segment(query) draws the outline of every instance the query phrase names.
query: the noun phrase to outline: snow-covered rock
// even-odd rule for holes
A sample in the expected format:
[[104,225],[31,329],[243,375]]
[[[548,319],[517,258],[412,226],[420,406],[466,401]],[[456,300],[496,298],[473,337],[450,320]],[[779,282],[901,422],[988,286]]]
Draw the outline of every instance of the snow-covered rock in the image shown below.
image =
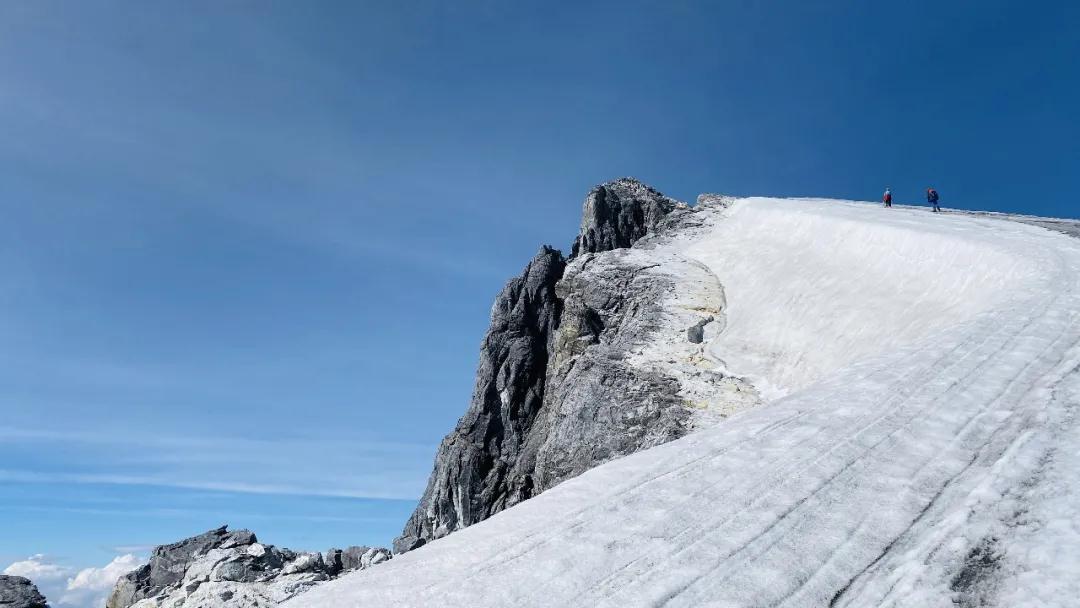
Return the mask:
[[726,378],[702,368],[703,355],[701,347],[683,343],[655,356],[679,359],[685,369],[669,375],[643,353],[655,334],[686,336],[687,329],[718,313],[720,284],[699,264],[669,253],[652,256],[643,252],[664,235],[691,230],[697,223],[693,209],[632,178],[623,178],[597,186],[585,198],[579,235],[575,238],[569,264],[557,250],[543,246],[519,278],[511,280],[495,300],[488,331],[483,342],[472,402],[455,428],[440,445],[426,491],[393,548],[398,554],[492,516],[600,463],[680,437],[696,426],[721,416],[714,400],[684,392],[682,380],[692,376],[704,384],[725,383],[729,390],[709,390],[710,395],[728,394],[725,406],[730,413],[755,400],[753,390],[736,378]]
[[254,534],[246,530],[232,532],[223,527],[176,543],[155,548],[149,563],[121,578],[108,601],[107,608],[270,608],[344,572],[366,568],[391,558],[388,550],[379,548],[354,547],[344,550],[333,549],[327,552],[333,562],[330,566],[320,553],[294,552],[258,542]]

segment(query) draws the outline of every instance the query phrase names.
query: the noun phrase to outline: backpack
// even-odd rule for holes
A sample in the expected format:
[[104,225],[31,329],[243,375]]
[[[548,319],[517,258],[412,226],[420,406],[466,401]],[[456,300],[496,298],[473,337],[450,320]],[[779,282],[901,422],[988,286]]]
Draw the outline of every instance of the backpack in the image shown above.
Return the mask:
[[929,189],[928,192],[928,199],[932,202],[937,202],[938,200],[938,193],[933,189]]

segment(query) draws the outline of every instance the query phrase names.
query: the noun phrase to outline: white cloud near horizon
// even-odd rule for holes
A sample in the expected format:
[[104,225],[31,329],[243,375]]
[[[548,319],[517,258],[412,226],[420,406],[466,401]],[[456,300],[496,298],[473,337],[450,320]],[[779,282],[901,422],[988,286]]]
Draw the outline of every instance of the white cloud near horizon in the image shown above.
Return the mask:
[[145,560],[139,558],[132,554],[125,554],[114,558],[110,563],[100,568],[86,568],[81,570],[72,578],[68,580],[65,594],[60,597],[59,606],[69,606],[81,608],[98,608],[103,605],[120,577],[143,564]]
[[4,569],[3,574],[27,578],[36,584],[40,585],[67,578],[71,573],[70,569],[51,562],[42,554],[35,554],[24,560],[14,562]]
[[91,567],[78,570],[59,564],[42,554],[37,554],[11,564],[3,570],[3,574],[26,577],[31,580],[54,608],[99,608],[104,605],[116,582],[121,576],[145,563],[145,560],[131,553],[127,553],[116,557],[103,567]]

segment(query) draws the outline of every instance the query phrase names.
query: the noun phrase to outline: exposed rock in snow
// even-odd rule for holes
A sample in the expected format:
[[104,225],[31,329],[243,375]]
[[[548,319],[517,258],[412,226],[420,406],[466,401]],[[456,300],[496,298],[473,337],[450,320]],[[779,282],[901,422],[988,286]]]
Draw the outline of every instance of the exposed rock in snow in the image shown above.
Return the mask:
[[240,608],[271,607],[343,572],[365,568],[391,558],[389,551],[380,548],[352,547],[343,551],[334,549],[327,552],[329,563],[318,553],[299,553],[258,542],[254,534],[246,530],[231,532],[222,527],[176,543],[157,547],[148,564],[127,574],[119,580],[107,603],[107,608],[208,608],[221,607]]
[[702,193],[697,197],[696,204],[697,210],[714,207],[718,207],[725,208],[731,206],[737,199],[733,197],[726,195],[714,193]]
[[697,344],[701,344],[704,340],[704,327],[715,319],[711,315],[699,320],[687,329],[687,340],[692,343]]
[[[555,292],[566,265],[561,253],[545,245],[519,277],[509,282],[496,299],[489,329],[483,341],[473,398],[464,416],[440,446],[426,492],[393,547],[399,554],[484,519],[606,459],[679,436],[686,429],[686,412],[665,412],[673,404],[679,404],[678,387],[659,375],[637,373],[617,361],[630,342],[630,334],[619,329],[624,321],[643,331],[647,319],[655,320],[658,298],[670,289],[671,281],[662,279],[664,272],[641,273],[652,265],[636,259],[596,256],[598,252],[629,247],[650,233],[659,232],[690,213],[690,208],[629,177],[595,187],[584,200],[581,231],[573,246],[574,269]],[[582,360],[582,367],[604,367],[594,375],[572,371],[579,356],[600,343],[608,345]],[[558,384],[560,396],[549,398],[544,389]],[[592,446],[576,446],[585,436],[598,441]],[[555,370],[548,362],[559,360],[563,369]],[[594,420],[589,417],[602,411],[605,418]]]
[[36,586],[28,579],[20,576],[0,575],[0,607],[7,608],[48,608],[45,597],[41,595]]
[[690,415],[677,396],[678,386],[672,377],[629,366],[625,360],[632,345],[647,341],[657,323],[658,304],[672,287],[672,281],[646,256],[627,250],[602,254],[586,254],[573,261],[557,290],[565,305],[549,369],[549,384],[543,408],[514,471],[518,476],[529,479],[537,494],[606,460],[679,437],[686,432]]
[[[703,346],[707,326],[722,316],[723,288],[707,268],[668,249],[653,253],[659,243],[694,233],[705,225],[691,208],[629,177],[595,187],[584,200],[581,229],[573,247],[572,262],[566,267],[559,253],[545,246],[520,277],[510,282],[496,300],[490,328],[484,341],[472,404],[453,432],[441,444],[428,488],[394,547],[400,553],[487,518],[607,460],[678,438],[696,427],[710,425],[729,414],[759,402],[757,392],[742,379],[716,371]],[[698,208],[726,207],[732,199],[718,195],[703,195]]]
[[365,546],[353,546],[346,549],[330,549],[322,556],[327,570],[332,576],[344,571],[348,571],[366,568],[387,560],[391,557],[386,550],[381,548],[372,548]]
[[656,230],[661,221],[674,210],[688,208],[685,204],[665,196],[656,190],[632,178],[622,178],[595,187],[587,196],[584,203],[580,232],[572,248],[572,258],[584,253],[593,253],[629,247],[648,233]]

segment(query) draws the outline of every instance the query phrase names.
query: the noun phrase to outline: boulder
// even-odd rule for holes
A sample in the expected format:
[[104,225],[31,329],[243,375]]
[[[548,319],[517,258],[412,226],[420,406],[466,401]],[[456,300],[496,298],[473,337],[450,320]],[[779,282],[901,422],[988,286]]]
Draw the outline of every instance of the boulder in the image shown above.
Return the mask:
[[36,586],[28,579],[20,576],[0,575],[0,608],[48,608],[45,597],[41,595]]

